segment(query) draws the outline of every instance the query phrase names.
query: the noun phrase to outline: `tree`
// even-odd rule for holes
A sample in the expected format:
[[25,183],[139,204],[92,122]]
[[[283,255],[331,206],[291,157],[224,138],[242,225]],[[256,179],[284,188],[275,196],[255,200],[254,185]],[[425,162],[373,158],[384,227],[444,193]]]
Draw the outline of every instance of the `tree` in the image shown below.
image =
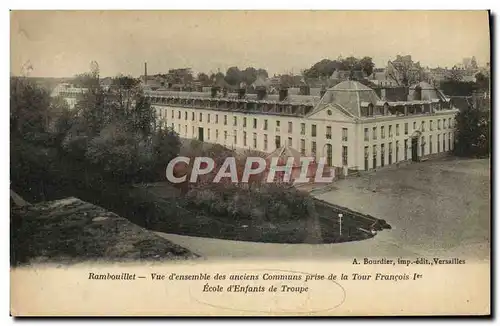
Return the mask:
[[371,57],[366,57],[366,56],[359,60],[359,68],[368,76],[370,76],[373,72],[373,70],[375,66]]
[[119,182],[128,182],[136,178],[140,171],[141,167],[141,163],[148,160],[139,154],[145,155],[144,151],[140,151],[141,136],[130,132],[125,124],[115,123],[107,126],[102,129],[98,136],[89,141],[87,150],[85,154],[86,159],[93,164],[98,165],[106,175]]
[[202,72],[200,72],[197,76],[197,80],[204,86],[210,85],[210,77],[206,74]]
[[366,56],[361,59],[351,56],[346,58],[339,58],[336,60],[323,59],[315,64],[310,68],[305,70],[303,74],[308,78],[314,78],[329,77],[336,71],[349,71],[351,76],[355,76],[354,71],[363,71],[367,76],[372,74],[375,66],[373,62],[371,57]]
[[135,102],[131,110],[131,114],[127,118],[130,128],[132,132],[139,132],[145,137],[151,136],[156,128],[156,117],[154,109],[147,100],[146,98],[140,95],[136,95]]
[[470,107],[458,113],[456,117],[456,139],[454,151],[456,155],[470,157],[481,157],[489,155],[490,151],[490,125],[491,121],[490,112],[476,109]]
[[33,136],[33,134],[46,132],[49,123],[50,101],[51,103],[50,95],[47,91],[39,87],[34,83],[26,78],[22,77],[11,77],[10,92],[10,127],[11,135],[19,136],[24,138]]
[[476,83],[479,89],[485,90],[489,90],[490,86],[490,77],[482,72],[478,72],[475,76],[476,80]]
[[140,84],[140,79],[134,78],[130,76],[119,75],[113,78],[112,77],[111,85],[111,89],[122,90],[131,90],[137,88]]
[[225,80],[229,85],[236,86],[240,84],[242,80],[242,76],[241,71],[237,68],[239,67],[230,67],[227,71],[226,73]]
[[172,129],[168,128],[166,129],[160,129],[153,137],[153,156],[155,164],[155,170],[163,175],[166,167],[171,160],[179,154],[181,145],[178,135]]
[[269,77],[268,74],[267,70],[263,69],[264,68],[261,68],[257,69],[257,77],[262,77],[267,78]]
[[256,81],[258,74],[257,68],[256,70],[254,67],[247,67],[245,70],[241,71],[241,76],[242,82],[246,84],[246,85],[250,85]]

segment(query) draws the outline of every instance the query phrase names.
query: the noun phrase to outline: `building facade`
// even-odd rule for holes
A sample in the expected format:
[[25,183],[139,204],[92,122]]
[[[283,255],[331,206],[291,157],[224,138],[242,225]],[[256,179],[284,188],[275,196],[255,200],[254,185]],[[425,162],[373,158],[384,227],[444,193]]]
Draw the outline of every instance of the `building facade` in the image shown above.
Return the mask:
[[417,161],[429,156],[453,150],[455,117],[458,111],[444,95],[427,83],[420,83],[409,90],[408,101],[393,101],[381,100],[374,90],[355,81],[344,81],[327,90],[321,96],[288,95],[285,89],[278,95],[256,94],[229,94],[223,97],[206,92],[163,92],[145,91],[155,109],[161,126],[173,128],[180,136],[223,145],[237,150],[250,149],[269,153],[284,145],[294,148],[303,155],[316,158],[325,157],[328,165],[349,170],[369,170],[409,160]]

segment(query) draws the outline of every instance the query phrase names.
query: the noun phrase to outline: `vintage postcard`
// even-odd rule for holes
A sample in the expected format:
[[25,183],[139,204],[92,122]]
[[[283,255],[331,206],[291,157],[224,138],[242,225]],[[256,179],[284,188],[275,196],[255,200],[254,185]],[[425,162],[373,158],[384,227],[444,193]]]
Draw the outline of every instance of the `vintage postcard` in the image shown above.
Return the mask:
[[490,11],[15,11],[10,12],[10,235],[11,315],[16,316],[383,316],[490,315],[491,185],[490,176],[491,127]]

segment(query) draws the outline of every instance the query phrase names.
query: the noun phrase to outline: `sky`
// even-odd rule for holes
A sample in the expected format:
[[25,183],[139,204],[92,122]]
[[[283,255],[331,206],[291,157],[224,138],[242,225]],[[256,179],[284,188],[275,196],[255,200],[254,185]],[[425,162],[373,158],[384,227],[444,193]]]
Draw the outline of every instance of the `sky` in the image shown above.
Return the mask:
[[385,67],[388,60],[394,59],[399,54],[409,54],[423,65],[431,67],[452,67],[466,57],[475,56],[480,66],[490,61],[490,42],[488,12],[484,11],[11,11],[11,75],[20,75],[31,65],[30,77],[70,77],[90,70],[90,61],[98,61],[101,76],[113,76],[120,74],[138,76],[144,73],[144,62],[148,63],[148,74],[163,73],[173,68],[190,67],[195,72],[225,72],[230,66],[264,68],[271,74],[290,73],[296,74],[324,58],[335,59],[341,56],[372,57],[377,67]]

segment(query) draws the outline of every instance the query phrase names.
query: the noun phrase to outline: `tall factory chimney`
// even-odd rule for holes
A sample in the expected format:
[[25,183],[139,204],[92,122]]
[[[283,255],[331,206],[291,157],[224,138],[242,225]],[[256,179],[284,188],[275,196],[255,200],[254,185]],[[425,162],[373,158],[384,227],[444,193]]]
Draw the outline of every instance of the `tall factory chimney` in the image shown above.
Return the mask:
[[144,84],[147,85],[148,76],[147,75],[147,62],[145,62],[144,65]]

